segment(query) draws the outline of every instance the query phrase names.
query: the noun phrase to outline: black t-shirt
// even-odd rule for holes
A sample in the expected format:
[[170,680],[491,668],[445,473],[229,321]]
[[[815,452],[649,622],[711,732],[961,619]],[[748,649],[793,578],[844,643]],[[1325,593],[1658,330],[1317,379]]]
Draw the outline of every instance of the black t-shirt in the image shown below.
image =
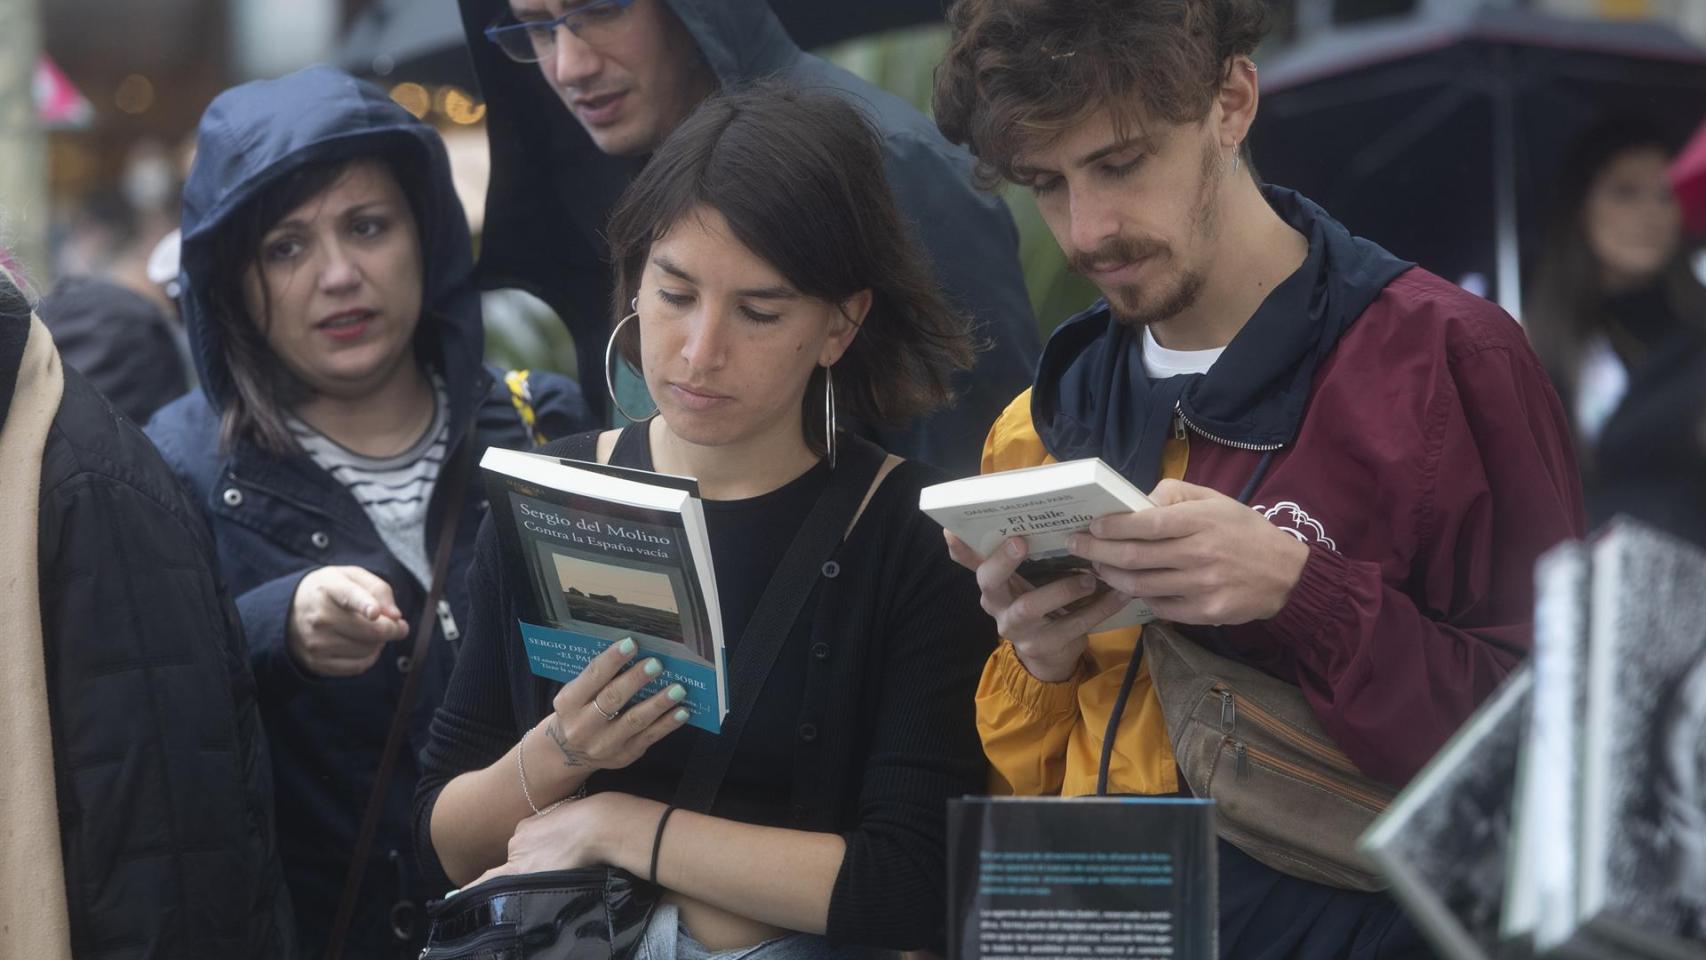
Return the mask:
[[[822,460],[795,479],[764,495],[740,500],[703,500],[722,617],[726,651],[732,654],[792,539],[828,484],[831,470]],[[747,822],[780,825],[788,821],[792,777],[793,725],[801,710],[808,659],[802,632],[810,617],[801,616],[766,680],[767,696],[760,697],[718,794],[717,813]],[[627,769],[597,773],[589,786],[599,790],[619,790],[667,802],[673,799],[680,775],[698,738],[709,735],[686,727],[661,741]],[[656,469],[645,429],[626,429],[609,457],[612,465],[647,470]]]

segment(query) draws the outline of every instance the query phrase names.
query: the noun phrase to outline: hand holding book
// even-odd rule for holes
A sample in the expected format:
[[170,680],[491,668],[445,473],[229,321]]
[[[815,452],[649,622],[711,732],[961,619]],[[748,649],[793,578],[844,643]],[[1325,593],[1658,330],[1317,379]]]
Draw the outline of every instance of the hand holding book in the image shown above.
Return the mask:
[[984,605],[1033,677],[1053,683],[1069,678],[1087,644],[1087,634],[1163,619],[1183,624],[1235,624],[1274,617],[1285,605],[1309,558],[1309,547],[1244,504],[1211,488],[1164,479],[1148,497],[1099,460],[1087,459],[984,475],[937,485],[921,492],[920,507],[946,527],[951,557],[977,573]]
[[634,698],[663,671],[656,657],[633,662],[639,647],[629,638],[612,645],[590,661],[585,669],[561,688],[553,698],[553,713],[543,723],[545,734],[555,746],[562,765],[583,780],[592,770],[624,768],[642,756],[652,745],[687,722],[689,713],[681,704],[687,692],[677,683],[636,702]]
[[1233,625],[1273,618],[1283,609],[1308,560],[1309,547],[1248,506],[1213,489],[1176,480],[1162,480],[1149,497],[1157,509],[1105,516],[1092,522],[1088,532],[1068,539],[1068,551],[1090,562],[1098,577],[1113,589],[1144,600],[1157,617],[1180,624]]
[[1035,588],[1016,572],[1027,556],[1028,546],[1024,537],[1012,537],[985,558],[949,531],[944,531],[951,558],[977,574],[984,609],[995,619],[1001,635],[1010,641],[1029,674],[1043,682],[1060,682],[1070,678],[1087,647],[1089,632],[1124,608],[1132,600],[1128,595],[1107,589],[1096,577],[1084,573],[1066,576]]

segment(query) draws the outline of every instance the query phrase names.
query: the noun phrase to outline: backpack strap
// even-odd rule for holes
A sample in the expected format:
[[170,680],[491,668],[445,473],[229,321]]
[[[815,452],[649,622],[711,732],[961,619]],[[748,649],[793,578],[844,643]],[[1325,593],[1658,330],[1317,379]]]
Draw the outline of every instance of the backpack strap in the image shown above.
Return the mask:
[[762,688],[809,595],[850,528],[852,522],[892,466],[881,449],[857,437],[845,433],[838,439],[841,447],[829,484],[805,519],[767,585],[744,632],[729,657],[730,708],[718,736],[700,738],[688,760],[675,797],[675,806],[708,813]]
[[537,415],[532,403],[531,393],[528,381],[530,371],[525,369],[519,370],[511,369],[505,376],[504,381],[510,393],[512,404],[535,446],[546,444],[547,439],[537,426]]

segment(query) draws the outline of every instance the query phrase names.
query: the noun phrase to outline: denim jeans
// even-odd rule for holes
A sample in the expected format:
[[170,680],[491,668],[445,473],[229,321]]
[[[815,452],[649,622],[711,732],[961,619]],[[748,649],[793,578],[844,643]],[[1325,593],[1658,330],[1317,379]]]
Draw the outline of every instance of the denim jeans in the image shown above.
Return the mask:
[[821,936],[799,933],[786,935],[746,947],[724,951],[713,951],[697,941],[680,924],[678,909],[673,904],[663,903],[655,907],[636,955],[636,960],[886,960],[896,955],[886,951],[833,945]]

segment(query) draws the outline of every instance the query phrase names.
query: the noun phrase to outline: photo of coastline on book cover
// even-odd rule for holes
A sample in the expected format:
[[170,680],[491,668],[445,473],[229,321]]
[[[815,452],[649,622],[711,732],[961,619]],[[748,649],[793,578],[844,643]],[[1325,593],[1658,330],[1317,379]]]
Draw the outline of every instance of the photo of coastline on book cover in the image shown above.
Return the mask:
[[596,655],[623,639],[632,638],[642,650],[635,662],[647,656],[658,658],[665,670],[635,698],[639,700],[675,682],[686,687],[690,724],[716,733],[726,710],[727,698],[720,622],[708,552],[704,540],[701,506],[690,491],[595,473],[562,461],[509,451],[490,451],[485,460],[488,500],[503,522],[497,524],[504,551],[524,571],[530,590],[519,630],[534,674],[568,683]]

